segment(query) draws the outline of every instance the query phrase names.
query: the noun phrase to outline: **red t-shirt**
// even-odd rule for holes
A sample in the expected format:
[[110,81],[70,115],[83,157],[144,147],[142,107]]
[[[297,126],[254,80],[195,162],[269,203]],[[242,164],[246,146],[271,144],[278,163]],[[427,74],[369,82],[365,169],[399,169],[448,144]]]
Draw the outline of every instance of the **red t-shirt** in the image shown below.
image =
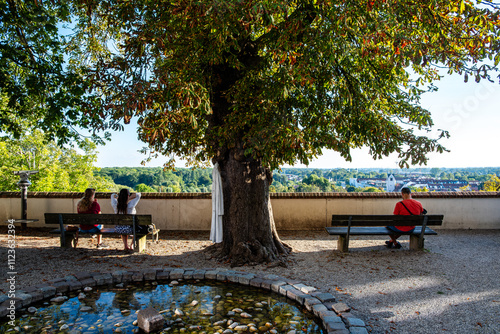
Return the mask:
[[[422,205],[419,201],[412,199],[407,199],[402,201],[406,207],[406,209],[401,202],[396,203],[396,205],[394,211],[394,215],[418,215],[422,214],[423,210],[423,206]],[[414,226],[395,226],[398,230],[406,232],[411,230],[414,229]]]
[[[79,214],[99,214],[101,211],[99,203],[96,201],[94,201],[91,205],[89,209],[85,211],[80,211],[78,208],[77,210]],[[98,225],[91,225],[81,224],[80,226],[81,230],[89,230],[97,226]]]

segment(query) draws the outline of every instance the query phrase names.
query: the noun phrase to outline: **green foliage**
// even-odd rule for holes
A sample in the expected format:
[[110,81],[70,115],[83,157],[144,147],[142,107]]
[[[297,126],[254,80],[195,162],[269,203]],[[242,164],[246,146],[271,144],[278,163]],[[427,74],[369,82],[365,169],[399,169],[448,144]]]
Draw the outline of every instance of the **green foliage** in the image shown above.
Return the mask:
[[366,187],[361,190],[363,192],[384,192],[384,191],[378,188],[374,187]]
[[485,182],[483,187],[484,191],[500,191],[500,178],[496,175],[489,175],[489,180]]
[[28,191],[83,191],[88,187],[92,187],[99,191],[109,191],[113,184],[109,179],[93,175],[96,170],[94,164],[97,158],[96,146],[88,140],[84,141],[79,149],[67,146],[61,147],[53,141],[46,143],[43,135],[40,131],[36,131],[31,134],[21,136],[19,140],[6,137],[0,138],[0,191],[18,191],[19,176],[14,175],[13,171],[26,170],[38,170],[38,173],[30,177],[32,184]]
[[[18,139],[25,133],[34,129],[42,130],[46,138],[59,140],[63,144],[75,138],[82,140],[74,129],[75,125],[87,128],[98,128],[103,122],[99,115],[82,112],[82,107],[92,108],[92,97],[84,93],[89,84],[69,53],[67,36],[61,34],[64,26],[69,24],[73,10],[71,2],[66,0],[50,1],[40,1],[0,0],[0,79],[0,132],[5,132]],[[99,141],[99,137],[93,136],[94,141]]]
[[135,190],[138,192],[144,193],[149,192],[156,192],[155,189],[152,188],[143,183],[139,183],[141,184],[136,185]]

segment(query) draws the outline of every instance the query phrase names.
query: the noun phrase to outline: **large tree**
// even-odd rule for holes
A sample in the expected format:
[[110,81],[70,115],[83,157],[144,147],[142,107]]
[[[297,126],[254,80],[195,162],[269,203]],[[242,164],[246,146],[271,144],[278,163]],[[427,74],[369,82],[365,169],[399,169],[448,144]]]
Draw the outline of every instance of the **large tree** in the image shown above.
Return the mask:
[[87,97],[94,105],[81,113],[94,121],[93,128],[102,129],[122,119],[127,124],[133,116],[138,118],[140,139],[147,143],[152,154],[183,157],[194,163],[211,161],[219,164],[222,177],[225,212],[223,223],[224,240],[220,248],[220,255],[229,259],[232,265],[268,261],[278,261],[290,251],[279,239],[275,229],[269,197],[273,169],[283,164],[307,163],[326,149],[334,149],[350,161],[350,149],[367,146],[375,159],[397,152],[401,166],[425,163],[427,152],[446,150],[436,140],[449,134],[442,130],[434,139],[427,136],[433,125],[430,113],[419,106],[419,99],[424,92],[435,89],[431,82],[439,79],[438,68],[444,68],[478,80],[489,77],[492,67],[481,63],[485,58],[498,63],[498,30],[499,14],[494,5],[478,8],[469,0],[400,1],[240,0],[225,1],[191,0],[162,1],[158,0],[74,0],[73,16],[77,18],[73,59],[80,59],[90,84]]

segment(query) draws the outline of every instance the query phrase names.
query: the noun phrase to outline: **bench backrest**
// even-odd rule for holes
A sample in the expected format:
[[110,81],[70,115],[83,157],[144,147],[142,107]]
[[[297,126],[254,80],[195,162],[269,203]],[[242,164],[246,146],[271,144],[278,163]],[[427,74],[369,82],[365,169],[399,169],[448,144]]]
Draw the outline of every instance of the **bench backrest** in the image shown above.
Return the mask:
[[118,214],[86,214],[64,213],[45,213],[45,224],[60,224],[59,218],[62,217],[64,224],[68,224],[77,225],[81,224],[94,225],[133,225],[133,221],[135,217],[136,225],[148,225],[152,223],[152,215],[140,215]]
[[349,226],[349,219],[351,219],[350,226],[419,226],[423,225],[424,217],[427,217],[427,225],[442,225],[444,215],[421,215],[417,216],[413,215],[363,215],[332,215],[332,226]]

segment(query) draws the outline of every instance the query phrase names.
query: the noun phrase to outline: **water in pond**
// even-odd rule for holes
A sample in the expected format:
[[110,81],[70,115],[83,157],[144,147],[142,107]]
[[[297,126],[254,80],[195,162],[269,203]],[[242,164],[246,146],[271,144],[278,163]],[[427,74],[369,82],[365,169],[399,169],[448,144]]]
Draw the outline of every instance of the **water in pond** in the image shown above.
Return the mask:
[[321,326],[316,323],[314,316],[302,309],[294,302],[273,292],[248,286],[215,281],[187,282],[174,282],[137,285],[120,284],[107,287],[99,287],[62,297],[63,301],[52,301],[34,305],[25,312],[18,311],[14,326],[9,325],[7,321],[0,323],[0,333],[87,333],[135,333],[139,332],[136,322],[138,311],[150,306],[161,312],[166,321],[162,333],[280,333],[323,333]]

